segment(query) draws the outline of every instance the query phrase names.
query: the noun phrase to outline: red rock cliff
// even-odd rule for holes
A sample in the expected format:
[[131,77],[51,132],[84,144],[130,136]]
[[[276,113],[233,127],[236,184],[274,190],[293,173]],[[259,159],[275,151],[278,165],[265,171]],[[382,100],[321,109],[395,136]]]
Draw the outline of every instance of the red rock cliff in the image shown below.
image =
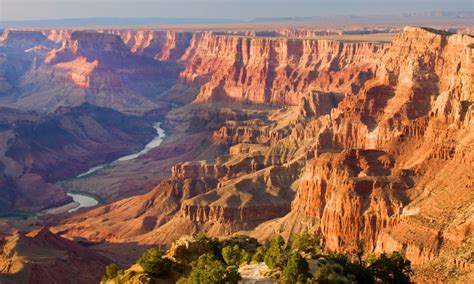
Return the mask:
[[[375,70],[375,77],[365,83],[356,96],[347,96],[328,114],[311,121],[301,128],[295,127],[292,134],[296,140],[307,140],[314,144],[316,149],[316,158],[307,164],[292,210],[320,221],[319,227],[329,249],[352,250],[357,239],[363,240],[367,251],[402,251],[415,264],[429,266],[444,257],[457,260],[447,266],[463,270],[470,266],[467,255],[463,251],[473,239],[472,203],[474,199],[472,178],[474,169],[473,158],[474,152],[471,146],[474,141],[472,116],[474,99],[472,58],[474,38],[466,35],[454,34],[423,28],[406,27],[385,52]],[[353,148],[366,149],[363,155],[328,154],[323,152],[346,151]],[[357,168],[364,164],[382,171],[378,173],[370,173],[353,169],[352,161],[356,161]],[[375,150],[385,152],[383,160],[365,155]],[[306,102],[307,113],[318,112],[317,103],[312,107]]]
[[369,43],[344,43],[336,41],[318,40],[305,40],[281,38],[253,38],[233,36],[222,36],[209,33],[194,34],[190,47],[181,59],[188,61],[186,68],[181,74],[181,81],[191,84],[202,84],[197,101],[229,100],[264,103],[296,105],[303,94],[311,90],[330,91],[343,93],[357,91],[365,81],[372,78],[376,60],[385,48],[384,45]]

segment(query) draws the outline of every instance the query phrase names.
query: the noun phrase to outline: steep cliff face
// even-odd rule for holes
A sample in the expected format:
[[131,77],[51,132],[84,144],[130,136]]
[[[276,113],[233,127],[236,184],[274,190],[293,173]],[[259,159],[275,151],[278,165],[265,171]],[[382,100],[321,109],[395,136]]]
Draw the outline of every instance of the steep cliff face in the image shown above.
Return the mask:
[[[384,57],[380,66],[377,71],[377,79],[395,89],[394,98],[390,100],[384,110],[385,116],[392,115],[398,111],[412,120],[422,116],[438,116],[447,123],[464,122],[464,116],[467,110],[469,102],[473,100],[472,85],[472,64],[471,60],[472,48],[468,46],[474,41],[471,36],[459,34],[450,35],[440,31],[408,27],[394,39],[393,46]],[[407,56],[400,58],[401,53]]]
[[394,217],[399,215],[407,199],[405,191],[408,187],[403,180],[404,173],[393,173],[394,159],[385,152],[374,150],[351,150],[336,154],[328,153],[322,154],[315,160],[308,162],[301,178],[299,190],[292,207],[292,211],[320,220],[320,229],[327,249],[352,252],[357,249],[358,243],[363,239],[365,248],[368,252],[373,250],[378,236],[381,230],[393,224]]
[[136,31],[124,30],[112,30],[107,32],[118,34],[131,50],[131,52],[144,56],[153,58],[160,61],[178,61],[189,46],[190,41],[192,37],[192,33],[188,32],[157,31],[141,30]]
[[45,48],[52,48],[56,46],[54,42],[49,40],[41,31],[14,30],[5,30],[0,38],[0,47],[15,49],[19,51],[23,51],[28,50],[37,46],[41,46]]
[[182,58],[188,62],[185,69],[180,75],[182,81],[189,84],[202,84],[201,89],[196,100],[199,102],[225,100],[264,103],[296,105],[302,94],[313,90],[330,91],[341,93],[350,92],[356,92],[366,80],[372,78],[376,60],[384,49],[385,45],[370,43],[344,43],[336,41],[316,40],[295,40],[284,38],[271,39],[267,38],[254,38],[234,36],[221,36],[208,33],[194,34],[190,47]]
[[5,98],[13,98],[19,94],[18,86],[20,78],[28,71],[35,57],[43,57],[51,48],[59,46],[56,43],[47,39],[44,34],[39,31],[26,31],[6,30],[0,36],[0,95]]
[[[429,271],[429,263],[437,263],[442,259],[457,259],[452,263],[445,265],[449,269],[464,271],[471,266],[464,251],[472,239],[472,221],[468,216],[472,215],[472,177],[473,173],[472,152],[473,126],[471,119],[473,96],[472,71],[472,37],[464,35],[453,35],[428,29],[408,27],[396,37],[391,47],[387,50],[375,72],[375,78],[367,82],[357,95],[345,97],[331,113],[310,122],[303,128],[296,127],[292,134],[298,140],[315,141],[316,157],[314,162],[309,162],[303,175],[297,197],[293,204],[292,211],[315,218],[329,249],[352,250],[357,239],[363,240],[367,251],[382,251],[401,250],[414,263]],[[340,160],[327,161],[332,154],[316,154],[331,151],[338,151],[352,148],[383,150],[390,158],[383,162],[391,165],[390,174],[364,174],[363,183],[348,170],[340,172]],[[453,201],[450,195],[463,196]],[[382,169],[386,167],[382,164],[375,168]],[[368,183],[367,178],[377,180]]]
[[8,77],[7,72],[8,57],[4,54],[0,54],[0,94],[2,94],[3,95],[12,90],[13,86],[7,77]]
[[[178,76],[177,66],[173,64],[161,63],[153,59],[140,56],[131,52],[129,48],[118,35],[93,31],[74,31],[62,43],[62,47],[51,49],[44,57],[40,57],[35,60],[29,70],[21,79],[20,86],[22,94],[17,101],[18,105],[32,109],[48,112],[52,111],[59,106],[75,106],[85,102],[100,106],[105,106],[125,112],[142,113],[161,106],[154,98],[168,88],[172,86]],[[51,33],[50,37],[56,38],[56,34]]]
[[118,36],[106,33],[101,33],[94,31],[74,31],[66,41],[61,49],[55,50],[45,58],[45,62],[52,64],[67,61],[78,56],[86,57],[89,61],[93,61],[97,59],[105,60],[110,58],[111,61],[115,58],[131,56],[130,50]]
[[[304,129],[295,128],[294,135],[296,139],[312,139],[317,138],[320,145],[326,144],[327,148],[381,148],[394,152],[395,142],[421,141],[424,136],[432,142],[447,139],[434,134],[449,130],[450,125],[455,125],[465,131],[471,127],[470,119],[472,95],[472,66],[469,59],[473,51],[468,47],[473,38],[465,35],[441,35],[419,28],[407,28],[404,32],[397,36],[392,45],[386,52],[376,70],[375,78],[367,82],[356,95],[346,96],[330,114],[308,123]],[[441,148],[435,142],[432,151]]]
[[391,33],[397,33],[402,30],[398,28],[354,28],[348,27],[346,28],[319,29],[310,29],[306,28],[294,29],[278,29],[276,32],[280,35],[288,37],[308,38],[316,36],[337,35],[359,35],[368,34]]
[[[298,175],[298,169],[297,165],[277,166],[268,167],[263,170],[252,173],[252,167],[249,172],[240,177],[236,174],[234,179],[221,183],[214,189],[210,191],[192,198],[185,200],[181,208],[181,215],[185,218],[200,223],[208,223],[221,224],[232,223],[236,225],[234,229],[248,229],[263,221],[282,216],[288,212],[290,206],[289,202],[293,197],[294,194],[290,187]],[[265,187],[267,190],[260,190]]]
[[48,39],[57,43],[61,43],[65,42],[71,38],[71,36],[72,30],[64,29],[47,29],[42,31],[47,37]]
[[266,123],[258,119],[241,122],[233,121],[227,121],[224,126],[214,132],[211,139],[214,143],[229,146],[245,143],[267,145],[275,144],[278,140],[282,139],[284,135],[282,132],[274,131],[269,127],[266,127]]

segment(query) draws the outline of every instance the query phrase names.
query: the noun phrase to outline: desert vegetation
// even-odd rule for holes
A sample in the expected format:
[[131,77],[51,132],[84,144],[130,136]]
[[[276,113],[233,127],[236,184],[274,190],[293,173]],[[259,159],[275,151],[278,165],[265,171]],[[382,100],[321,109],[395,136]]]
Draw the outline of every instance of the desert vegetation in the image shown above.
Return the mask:
[[106,267],[101,283],[156,283],[161,281],[182,283],[237,283],[241,280],[253,280],[241,269],[248,266],[257,265],[259,277],[271,282],[288,283],[411,283],[412,270],[410,262],[397,252],[389,254],[371,255],[361,258],[356,255],[330,252],[321,246],[320,239],[305,232],[298,235],[293,235],[286,243],[282,236],[278,235],[266,244],[260,244],[253,238],[241,235],[237,235],[224,239],[212,238],[202,234],[191,237],[184,237],[174,242],[168,251],[164,252],[156,248],[149,249],[138,259],[137,264],[126,270],[122,270],[114,263]]

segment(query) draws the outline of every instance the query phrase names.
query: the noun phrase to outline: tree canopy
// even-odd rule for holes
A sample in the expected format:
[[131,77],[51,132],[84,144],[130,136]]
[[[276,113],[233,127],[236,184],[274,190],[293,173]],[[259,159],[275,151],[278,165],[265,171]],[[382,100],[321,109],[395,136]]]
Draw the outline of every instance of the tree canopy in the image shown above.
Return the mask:
[[275,268],[282,268],[284,267],[286,263],[287,257],[285,249],[285,242],[282,236],[278,235],[272,240],[268,249],[265,255],[264,260],[265,264],[270,268],[274,269]]
[[163,257],[164,253],[158,248],[151,248],[146,251],[138,261],[138,264],[143,268],[145,272],[150,274],[154,276],[160,276],[166,274],[170,271],[172,263],[169,259]]
[[287,264],[283,272],[282,276],[282,280],[286,283],[306,283],[309,276],[309,266],[307,261],[302,257],[300,253],[294,252],[289,259]]
[[368,268],[372,273],[376,281],[382,283],[410,283],[410,277],[413,272],[411,268],[411,264],[410,261],[405,259],[399,252],[394,252],[389,255],[385,253],[381,254],[378,258],[368,260],[369,263]]
[[194,283],[198,284],[205,283],[213,284],[222,283],[237,283],[241,279],[236,266],[227,266],[221,261],[212,254],[204,254],[199,257],[197,261],[192,264],[192,270],[188,278],[184,279],[179,282],[184,283]]

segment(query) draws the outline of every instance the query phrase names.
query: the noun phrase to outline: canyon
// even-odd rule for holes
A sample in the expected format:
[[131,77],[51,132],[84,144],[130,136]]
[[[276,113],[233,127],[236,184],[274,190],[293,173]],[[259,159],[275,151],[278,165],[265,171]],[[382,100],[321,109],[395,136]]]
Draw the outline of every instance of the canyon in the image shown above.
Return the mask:
[[[169,31],[130,29],[69,30],[49,29],[23,31],[7,30],[0,39],[0,172],[1,207],[4,212],[41,210],[71,202],[67,191],[78,191],[101,197],[105,204],[58,216],[42,215],[35,225],[7,221],[0,229],[7,236],[0,246],[2,262],[11,261],[6,251],[19,242],[37,243],[39,237],[63,244],[61,250],[79,250],[74,246],[85,244],[100,268],[110,260],[123,265],[131,265],[145,248],[154,245],[167,246],[179,237],[203,232],[211,236],[222,237],[236,233],[249,234],[264,243],[279,234],[288,239],[294,233],[308,232],[318,235],[327,250],[354,253],[361,248],[365,254],[399,251],[410,260],[416,271],[414,281],[422,282],[428,280],[465,282],[474,279],[473,245],[474,239],[474,36],[423,27],[399,28],[331,30],[203,31]],[[138,151],[152,139],[156,121],[168,132],[164,142],[135,158],[96,170],[93,174],[72,178],[90,168]],[[322,39],[318,36],[361,35],[361,40]],[[364,40],[364,35],[390,33],[390,40]],[[83,253],[76,253],[73,261],[85,266]],[[29,235],[24,232],[43,225],[49,228]],[[0,279],[11,272],[0,267]]]
[[95,107],[86,103],[76,108],[64,107],[58,108],[55,112],[43,117],[34,112],[26,112],[15,109],[6,108],[2,109],[2,153],[0,158],[2,167],[2,204],[1,211],[18,210],[36,210],[66,203],[71,200],[55,182],[77,174],[98,162],[109,160],[115,156],[127,153],[132,149],[136,149],[143,146],[153,135],[154,131],[143,119],[124,115],[114,110]]

